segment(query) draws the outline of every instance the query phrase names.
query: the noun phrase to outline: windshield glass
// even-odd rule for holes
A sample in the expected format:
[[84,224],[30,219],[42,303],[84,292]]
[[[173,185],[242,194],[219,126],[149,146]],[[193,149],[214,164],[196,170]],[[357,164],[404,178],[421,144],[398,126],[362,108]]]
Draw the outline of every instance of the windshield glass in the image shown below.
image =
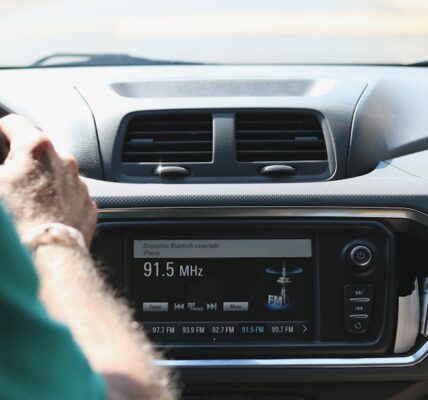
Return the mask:
[[[1,4],[0,19],[1,66],[27,66],[44,57],[57,53],[116,53],[155,59],[215,63],[348,63],[410,63],[428,59],[428,0],[418,0],[217,0],[213,1],[193,0],[3,0]],[[51,64],[55,64],[56,60],[51,59]]]

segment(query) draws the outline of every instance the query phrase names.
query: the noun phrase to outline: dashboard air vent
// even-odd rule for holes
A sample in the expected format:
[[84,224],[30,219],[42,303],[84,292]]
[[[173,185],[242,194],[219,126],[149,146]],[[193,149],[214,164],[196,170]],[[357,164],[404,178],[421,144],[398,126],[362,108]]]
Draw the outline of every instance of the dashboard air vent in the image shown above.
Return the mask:
[[327,160],[327,152],[323,132],[318,118],[312,112],[265,111],[241,112],[235,113],[237,160],[243,162],[265,161],[274,162],[303,161],[314,161]]
[[122,155],[122,162],[145,163],[175,163],[208,162],[212,161],[213,153],[213,126],[211,113],[197,112],[181,112],[169,113],[154,113],[142,114],[132,117],[127,125]]

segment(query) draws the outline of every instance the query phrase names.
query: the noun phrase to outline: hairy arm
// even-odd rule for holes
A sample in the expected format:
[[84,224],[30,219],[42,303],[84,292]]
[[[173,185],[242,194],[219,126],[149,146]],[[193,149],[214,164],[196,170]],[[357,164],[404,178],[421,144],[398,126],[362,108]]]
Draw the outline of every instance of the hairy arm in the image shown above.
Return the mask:
[[155,367],[153,361],[155,357],[150,344],[138,330],[138,325],[132,322],[130,313],[126,305],[113,297],[98,274],[89,255],[77,247],[55,244],[39,246],[33,255],[41,278],[41,299],[47,306],[52,316],[68,325],[95,370],[101,372],[106,379],[110,390],[109,399],[171,399],[172,395],[168,373],[165,369]]
[[[125,303],[116,299],[100,277],[86,248],[82,248],[73,238],[67,235],[52,237],[48,233],[35,243],[33,256],[40,278],[40,297],[53,317],[67,324],[94,369],[105,377],[110,399],[173,399],[175,395],[168,371],[154,365],[155,356],[148,341],[132,320],[130,312]],[[88,247],[92,239],[97,218],[97,208],[90,198],[86,186],[79,177],[76,161],[71,157],[58,155],[49,139],[22,118],[14,115],[0,119],[0,135],[4,133],[9,149],[4,165],[0,165],[0,196],[15,218],[19,234],[23,237],[36,226],[53,223],[61,223],[76,229],[81,232]]]

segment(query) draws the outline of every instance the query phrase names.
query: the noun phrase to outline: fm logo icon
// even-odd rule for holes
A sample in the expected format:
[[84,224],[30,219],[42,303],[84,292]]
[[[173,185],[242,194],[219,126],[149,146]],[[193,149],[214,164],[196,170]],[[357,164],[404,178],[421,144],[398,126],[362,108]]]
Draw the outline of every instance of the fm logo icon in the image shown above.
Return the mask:
[[267,302],[266,304],[268,309],[277,311],[280,310],[284,310],[293,307],[294,305],[293,299],[291,295],[291,288],[295,279],[291,277],[300,274],[304,271],[302,268],[287,269],[284,262],[282,269],[277,269],[270,267],[265,270],[267,274],[273,277],[278,285],[278,293],[267,294]]

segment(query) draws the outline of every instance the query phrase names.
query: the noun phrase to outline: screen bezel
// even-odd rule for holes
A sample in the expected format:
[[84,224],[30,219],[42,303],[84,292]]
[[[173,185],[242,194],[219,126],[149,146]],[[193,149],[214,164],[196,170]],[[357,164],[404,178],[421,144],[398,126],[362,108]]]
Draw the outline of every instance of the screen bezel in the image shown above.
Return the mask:
[[[248,233],[256,228],[258,237],[285,237],[284,232],[293,231],[293,237],[297,237],[296,233],[312,234],[314,238],[315,253],[319,253],[318,239],[327,233],[334,232],[342,233],[351,232],[358,238],[364,237],[367,232],[372,232],[379,241],[383,264],[388,266],[381,278],[378,295],[379,299],[375,315],[376,321],[371,334],[361,337],[340,336],[338,329],[342,330],[339,320],[336,330],[331,330],[329,338],[320,335],[320,328],[323,333],[325,324],[320,324],[320,304],[315,304],[314,321],[319,324],[314,327],[314,341],[310,343],[275,345],[267,343],[259,347],[250,347],[243,344],[227,347],[220,347],[213,346],[201,347],[194,344],[179,347],[153,344],[170,357],[186,359],[217,358],[268,358],[322,356],[362,355],[385,354],[392,349],[395,329],[396,307],[396,297],[397,289],[393,279],[395,273],[394,238],[393,231],[383,222],[360,218],[323,218],[281,217],[269,218],[265,217],[219,218],[158,218],[154,217],[140,220],[103,221],[98,226],[98,234],[93,247],[94,254],[112,267],[109,279],[122,296],[129,298],[129,278],[128,261],[131,254],[132,239],[136,237],[152,238],[165,237],[200,237],[201,233],[211,236],[215,233],[224,239],[228,231],[228,237],[249,237]],[[320,286],[314,288],[314,299],[320,298]],[[319,283],[320,266],[317,254],[316,267]]]

